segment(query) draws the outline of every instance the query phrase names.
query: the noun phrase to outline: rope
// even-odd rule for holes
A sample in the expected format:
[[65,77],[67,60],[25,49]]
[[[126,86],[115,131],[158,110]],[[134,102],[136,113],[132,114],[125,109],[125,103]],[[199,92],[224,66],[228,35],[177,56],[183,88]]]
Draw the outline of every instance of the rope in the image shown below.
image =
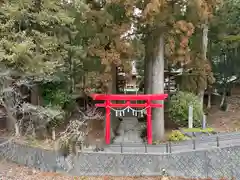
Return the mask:
[[141,116],[142,118],[146,112],[146,109],[151,107],[149,106],[148,106],[143,109],[139,109],[141,110],[134,109],[129,106],[128,106],[125,108],[120,110],[118,109],[113,108],[109,106],[106,106],[109,108],[114,111],[117,117],[120,116],[125,116],[125,113],[126,109],[128,113],[129,112],[131,111],[134,116],[138,116],[139,113]]
[[[142,118],[145,113],[146,113],[146,109],[150,107],[149,106],[143,109],[139,110],[134,109],[130,107],[129,106],[125,108],[120,110],[112,108],[113,107],[108,106],[110,109],[114,111],[117,117],[120,116],[125,116],[125,112],[127,109],[127,112],[132,111],[132,113],[134,116],[138,116],[139,112],[141,116]],[[138,87],[136,91],[135,92],[137,96],[138,93],[138,89],[139,91]],[[124,90],[124,94],[127,94],[127,92],[125,88]],[[136,100],[136,103],[138,103],[138,100]],[[124,102],[125,104],[125,101]]]

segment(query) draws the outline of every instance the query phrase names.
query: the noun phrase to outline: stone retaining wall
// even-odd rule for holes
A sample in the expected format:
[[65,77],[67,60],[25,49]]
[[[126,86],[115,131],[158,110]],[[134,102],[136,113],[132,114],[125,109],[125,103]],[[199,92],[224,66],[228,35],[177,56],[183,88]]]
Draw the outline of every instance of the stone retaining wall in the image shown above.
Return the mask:
[[131,176],[154,175],[161,175],[165,168],[166,173],[172,176],[199,177],[203,178],[208,177],[218,178],[225,177],[236,177],[236,179],[240,179],[240,146],[224,148],[217,148],[209,150],[204,150],[192,151],[182,153],[162,154],[149,154],[111,153],[102,152],[94,153],[80,153],[75,156],[65,158],[56,152],[14,143],[8,143],[0,146],[0,156],[17,163],[45,171],[62,172],[67,172],[72,175],[78,175],[99,176],[103,175],[122,176]]

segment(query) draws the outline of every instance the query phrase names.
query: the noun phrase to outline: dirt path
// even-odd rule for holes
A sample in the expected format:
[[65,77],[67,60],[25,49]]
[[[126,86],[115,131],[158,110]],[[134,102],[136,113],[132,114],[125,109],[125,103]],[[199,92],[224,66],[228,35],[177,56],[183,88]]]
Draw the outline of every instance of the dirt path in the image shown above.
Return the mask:
[[40,180],[38,179],[45,180],[71,180],[75,177],[65,176],[55,173],[44,173],[37,170],[18,165],[4,161],[1,161],[0,164],[0,180]]
[[[122,177],[79,177],[69,176],[57,173],[53,173],[41,172],[37,170],[22,166],[21,166],[11,163],[5,161],[1,161],[0,164],[0,180],[145,180],[143,179],[152,180],[160,180],[165,178],[157,177],[150,177],[148,178],[144,177],[140,178]],[[169,178],[165,179],[165,180],[169,180],[167,179]],[[176,178],[173,179],[176,180]]]
[[[102,177],[77,177],[64,175],[57,173],[51,173],[41,172],[37,170],[18,165],[4,161],[0,161],[0,180],[191,180],[189,179],[191,178],[187,179],[178,177],[172,177],[174,178],[168,177],[106,177],[108,176]],[[209,178],[207,179],[198,179],[199,180],[212,180]],[[198,180],[196,179],[191,179],[192,180]],[[221,180],[225,180],[227,179],[223,179]]]
[[240,96],[232,96],[234,97],[229,97],[228,100],[229,107],[227,111],[222,111],[217,107],[212,107],[212,108],[209,113],[208,120],[209,125],[218,131],[239,131],[240,129]]

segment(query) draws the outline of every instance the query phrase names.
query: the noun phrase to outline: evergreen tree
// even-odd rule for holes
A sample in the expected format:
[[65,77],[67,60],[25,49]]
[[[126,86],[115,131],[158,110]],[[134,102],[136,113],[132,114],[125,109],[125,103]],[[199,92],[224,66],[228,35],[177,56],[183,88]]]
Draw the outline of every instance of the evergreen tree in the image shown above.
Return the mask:
[[13,69],[26,74],[38,75],[46,73],[48,74],[54,72],[56,67],[62,64],[67,52],[62,45],[62,42],[58,39],[61,36],[62,26],[73,23],[73,19],[66,16],[65,10],[59,2],[54,0],[47,1],[45,0],[28,0],[18,1],[10,0],[2,5],[0,9],[0,21],[1,25],[0,30],[0,36],[1,62]]
[[[53,74],[64,65],[64,60],[68,54],[68,50],[65,46],[67,40],[61,37],[63,33],[64,27],[70,27],[73,23],[74,19],[67,15],[65,6],[58,1],[33,0],[13,1],[10,0],[2,4],[0,8],[0,37],[1,67],[5,66],[8,70],[17,72],[17,77],[21,77],[26,84],[26,77],[46,79]],[[1,99],[6,99],[2,103],[8,113],[8,116],[17,128],[17,121],[15,116],[17,111],[21,109],[16,109],[22,101],[21,102],[21,97],[16,98],[16,96],[6,97],[4,95]],[[45,118],[45,121],[41,124],[47,123],[49,119]],[[29,108],[30,106],[25,106],[21,108]],[[15,111],[9,111],[9,109],[15,109]],[[30,108],[31,112],[34,109]],[[26,109],[23,111],[27,112]]]

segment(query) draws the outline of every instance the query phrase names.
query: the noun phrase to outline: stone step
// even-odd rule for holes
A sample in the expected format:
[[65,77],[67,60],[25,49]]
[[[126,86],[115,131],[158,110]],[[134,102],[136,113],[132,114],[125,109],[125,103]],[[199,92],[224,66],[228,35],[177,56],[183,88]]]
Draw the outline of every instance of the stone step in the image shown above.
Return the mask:
[[141,127],[136,117],[125,117],[121,118],[123,119],[119,127],[118,133],[121,134],[115,138],[114,143],[141,143],[143,142],[140,136],[141,132]]

